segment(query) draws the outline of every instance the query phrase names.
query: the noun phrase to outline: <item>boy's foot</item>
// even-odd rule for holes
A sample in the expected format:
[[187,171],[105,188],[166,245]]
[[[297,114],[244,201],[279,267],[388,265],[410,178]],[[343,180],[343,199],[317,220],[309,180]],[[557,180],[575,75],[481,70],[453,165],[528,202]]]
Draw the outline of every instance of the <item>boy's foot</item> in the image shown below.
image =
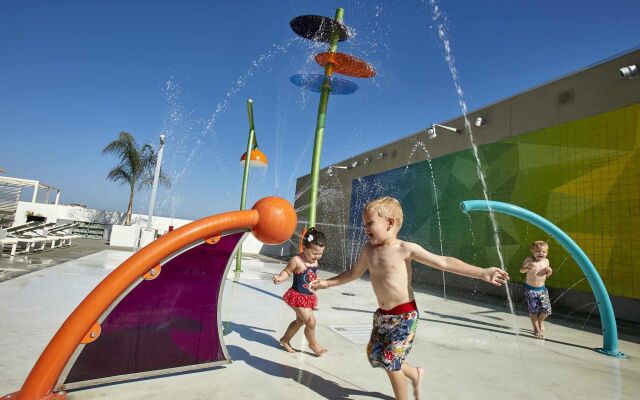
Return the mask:
[[293,348],[291,346],[288,342],[283,339],[280,339],[279,342],[280,346],[284,348],[287,352],[292,353],[296,353],[297,351]]
[[413,387],[414,395],[415,399],[418,400],[420,399],[420,396],[421,382],[425,372],[425,369],[421,367],[416,367],[417,373],[417,378],[416,380],[411,383],[413,383]]
[[324,354],[328,351],[326,348],[324,348],[318,344],[311,345],[310,343],[309,347],[315,354],[318,357],[322,356]]

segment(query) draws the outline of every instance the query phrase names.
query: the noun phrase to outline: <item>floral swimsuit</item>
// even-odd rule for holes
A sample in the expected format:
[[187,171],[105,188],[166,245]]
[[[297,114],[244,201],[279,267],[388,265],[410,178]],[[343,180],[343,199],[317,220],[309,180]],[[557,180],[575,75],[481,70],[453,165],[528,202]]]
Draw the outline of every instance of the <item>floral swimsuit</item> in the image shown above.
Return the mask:
[[419,314],[415,300],[398,306],[390,310],[377,309],[373,316],[373,327],[370,340],[367,349],[368,357],[370,362],[373,367],[381,367],[389,371],[397,371],[401,369],[402,363],[410,352],[415,336]]

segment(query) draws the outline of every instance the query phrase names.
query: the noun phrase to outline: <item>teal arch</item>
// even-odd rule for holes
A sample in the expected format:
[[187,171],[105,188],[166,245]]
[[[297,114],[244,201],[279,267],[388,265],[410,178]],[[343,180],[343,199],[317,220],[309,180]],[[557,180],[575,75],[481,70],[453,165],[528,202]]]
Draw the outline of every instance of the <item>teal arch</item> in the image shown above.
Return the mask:
[[624,353],[618,351],[618,337],[614,311],[607,291],[602,280],[594,266],[583,250],[563,231],[551,222],[537,214],[523,208],[507,203],[488,200],[468,200],[460,203],[461,210],[465,213],[472,211],[484,211],[495,212],[510,215],[530,223],[541,229],[551,236],[570,253],[581,269],[590,285],[595,296],[601,320],[603,340],[603,348],[598,348],[594,351],[619,358],[626,357]]

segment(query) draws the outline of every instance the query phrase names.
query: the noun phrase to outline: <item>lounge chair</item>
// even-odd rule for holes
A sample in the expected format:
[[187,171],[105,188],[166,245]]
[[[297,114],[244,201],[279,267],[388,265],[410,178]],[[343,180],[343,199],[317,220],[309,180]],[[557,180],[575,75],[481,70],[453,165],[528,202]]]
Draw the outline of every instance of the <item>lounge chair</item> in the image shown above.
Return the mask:
[[52,222],[53,223],[41,223],[40,225],[32,226],[27,230],[23,230],[20,237],[45,240],[45,248],[48,243],[51,249],[62,246],[65,239],[57,235],[49,234],[48,230],[56,224]]
[[27,253],[32,250],[35,251],[44,250],[46,243],[46,239],[39,237],[35,237],[28,233],[41,228],[47,224],[33,221],[25,224],[12,227],[4,230],[4,237],[11,239],[15,239],[18,241],[17,245],[23,248],[19,253]]
[[48,229],[47,232],[49,236],[54,236],[62,239],[61,246],[71,246],[71,240],[81,237],[71,233],[73,228],[79,225],[79,223],[75,223],[70,223],[62,225],[58,225]]
[[0,255],[4,253],[4,249],[6,245],[10,250],[10,256],[14,256],[16,253],[17,248],[18,244],[18,240],[14,238],[12,238],[6,237],[6,231],[0,229]]

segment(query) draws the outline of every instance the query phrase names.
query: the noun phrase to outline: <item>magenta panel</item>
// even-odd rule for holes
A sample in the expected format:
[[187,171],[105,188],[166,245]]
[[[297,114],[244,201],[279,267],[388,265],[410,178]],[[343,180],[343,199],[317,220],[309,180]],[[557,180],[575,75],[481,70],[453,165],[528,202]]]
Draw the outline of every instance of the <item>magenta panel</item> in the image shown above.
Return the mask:
[[218,243],[211,245],[203,243],[184,252],[164,265],[160,274],[155,280],[143,281],[125,296],[102,323],[102,332],[98,340],[85,346],[68,374],[65,383],[69,383],[172,368],[176,368],[225,360],[217,323],[217,305],[227,264],[243,233],[236,233],[222,237]]

